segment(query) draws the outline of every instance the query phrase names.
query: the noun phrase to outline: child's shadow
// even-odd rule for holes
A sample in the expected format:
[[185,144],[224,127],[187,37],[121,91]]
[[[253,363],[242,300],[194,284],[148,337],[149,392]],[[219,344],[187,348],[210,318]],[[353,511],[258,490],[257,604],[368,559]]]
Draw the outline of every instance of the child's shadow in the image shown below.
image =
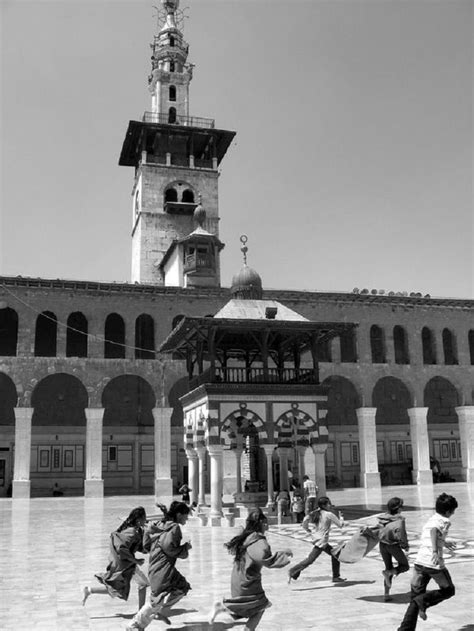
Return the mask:
[[240,621],[224,622],[215,622],[211,624],[207,621],[197,621],[183,622],[181,627],[173,627],[173,631],[221,631],[246,624],[244,619]]
[[[406,604],[410,602],[411,596],[410,591],[405,593],[401,593],[390,595],[391,600],[387,602],[390,604]],[[372,596],[366,596],[358,597],[357,600],[362,600],[368,602],[377,602],[384,603],[385,601],[383,595],[376,595]]]

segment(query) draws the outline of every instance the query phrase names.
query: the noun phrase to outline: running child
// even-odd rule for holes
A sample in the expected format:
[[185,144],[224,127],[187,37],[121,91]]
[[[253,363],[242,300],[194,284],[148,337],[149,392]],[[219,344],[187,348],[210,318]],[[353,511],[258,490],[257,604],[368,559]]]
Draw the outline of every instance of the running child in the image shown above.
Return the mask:
[[[396,497],[392,497],[387,503],[387,513],[378,516],[378,520],[380,525],[379,538],[379,548],[385,567],[382,573],[384,578],[384,598],[385,602],[393,600],[389,595],[393,579],[400,574],[409,570],[409,566],[407,558],[404,551],[408,551],[409,548],[405,524],[405,519],[401,514],[403,507],[403,499]],[[397,567],[393,566],[393,559],[397,560]]]

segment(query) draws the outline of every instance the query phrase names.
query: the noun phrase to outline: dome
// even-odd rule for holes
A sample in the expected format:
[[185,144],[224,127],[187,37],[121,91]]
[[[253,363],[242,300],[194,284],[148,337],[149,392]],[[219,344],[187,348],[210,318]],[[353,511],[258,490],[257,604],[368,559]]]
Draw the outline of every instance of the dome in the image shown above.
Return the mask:
[[241,299],[262,299],[262,281],[260,275],[253,269],[245,265],[244,265],[238,273],[232,277],[231,293],[234,298]]

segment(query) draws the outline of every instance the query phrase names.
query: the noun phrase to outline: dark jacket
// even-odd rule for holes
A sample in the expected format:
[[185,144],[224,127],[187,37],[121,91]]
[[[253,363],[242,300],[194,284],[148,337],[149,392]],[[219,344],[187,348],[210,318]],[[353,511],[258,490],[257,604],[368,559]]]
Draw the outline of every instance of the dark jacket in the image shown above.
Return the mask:
[[378,520],[380,525],[379,536],[379,541],[384,544],[389,545],[398,545],[404,549],[408,549],[408,542],[405,524],[405,518],[398,513],[394,515],[387,513],[378,516]]

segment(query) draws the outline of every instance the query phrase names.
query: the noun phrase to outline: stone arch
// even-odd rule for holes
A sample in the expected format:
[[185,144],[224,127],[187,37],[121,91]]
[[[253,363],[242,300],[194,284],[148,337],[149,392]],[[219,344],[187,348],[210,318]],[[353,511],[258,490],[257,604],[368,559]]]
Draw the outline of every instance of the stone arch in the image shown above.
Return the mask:
[[15,425],[15,414],[14,409],[18,400],[17,389],[12,379],[4,373],[0,373],[0,426],[11,425]]
[[102,394],[102,405],[104,409],[103,426],[151,426],[155,423],[152,411],[155,406],[156,400],[152,387],[145,379],[137,375],[125,374],[110,380],[105,387]]
[[116,313],[111,313],[106,318],[104,330],[104,358],[117,358],[121,359],[125,358],[125,324],[122,316]]
[[436,376],[429,380],[424,389],[424,406],[428,407],[427,420],[428,423],[458,423],[458,418],[455,408],[459,405],[460,399],[459,393],[456,387],[447,379],[440,376]]
[[35,335],[35,342],[34,355],[42,357],[55,357],[57,349],[57,317],[53,312],[45,311],[38,315],[36,320]]
[[339,376],[330,376],[325,379],[321,385],[329,387],[328,395],[326,420],[328,429],[332,426],[345,425],[357,425],[357,416],[356,411],[361,405],[361,396],[353,383],[345,377]]
[[263,442],[268,442],[268,434],[263,421],[257,414],[247,408],[245,404],[241,404],[240,408],[227,416],[222,423],[220,433],[221,439],[226,444],[232,444],[232,434],[236,434],[237,431],[243,430],[243,432],[252,426],[256,431],[260,444]]
[[305,412],[301,410],[296,405],[279,416],[275,423],[277,430],[277,442],[278,446],[283,447],[309,446],[313,441],[319,437],[318,426],[317,422],[309,415]]
[[18,325],[18,315],[16,311],[8,307],[4,309],[0,309],[0,356],[17,356]]
[[69,426],[86,426],[85,410],[88,406],[88,393],[82,382],[75,376],[64,373],[59,373],[47,376],[37,383],[31,395],[31,404],[33,408],[32,425],[41,426],[62,425]]
[[409,418],[407,410],[413,406],[413,397],[408,387],[400,380],[394,377],[388,376],[378,380],[374,387],[372,395],[372,405],[377,409],[376,414],[376,424],[382,425],[405,424],[409,424]]
[[167,202],[177,202],[178,200],[178,194],[176,189],[172,184],[165,189],[164,196],[164,201]]
[[135,325],[135,359],[155,359],[155,323],[153,317],[148,314],[141,314],[136,318]]
[[68,357],[87,357],[88,337],[88,323],[86,318],[82,312],[74,312],[69,315],[67,322],[66,355]]
[[179,399],[189,392],[189,381],[188,377],[182,377],[173,384],[168,393],[168,406],[173,409],[171,417],[171,427],[183,427],[184,419],[183,409]]

